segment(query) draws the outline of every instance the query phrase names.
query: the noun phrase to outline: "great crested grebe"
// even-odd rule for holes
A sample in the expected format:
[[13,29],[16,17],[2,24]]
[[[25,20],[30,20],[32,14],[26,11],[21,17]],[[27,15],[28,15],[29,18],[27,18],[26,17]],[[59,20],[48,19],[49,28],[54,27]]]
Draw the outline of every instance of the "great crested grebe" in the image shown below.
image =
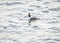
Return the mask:
[[31,22],[39,19],[40,18],[32,17],[31,17],[30,13],[28,13],[28,17],[30,17],[29,23],[31,23]]

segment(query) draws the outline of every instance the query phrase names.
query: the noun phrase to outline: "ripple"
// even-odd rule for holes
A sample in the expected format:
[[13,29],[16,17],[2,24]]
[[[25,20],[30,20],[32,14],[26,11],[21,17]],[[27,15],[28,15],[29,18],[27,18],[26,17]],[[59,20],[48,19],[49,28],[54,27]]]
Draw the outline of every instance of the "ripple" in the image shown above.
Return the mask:
[[38,26],[33,26],[33,28],[38,28]]
[[44,1],[42,0],[36,0],[39,1]]
[[54,39],[54,41],[60,41],[60,39]]
[[49,24],[59,23],[59,21],[48,21],[50,22],[46,22]]
[[46,4],[50,4],[50,2],[44,2],[44,6]]
[[35,11],[32,9],[26,9],[29,11]]
[[57,43],[55,42],[45,42],[48,43]]
[[12,5],[23,4],[24,5],[26,3],[20,2],[3,2],[5,3],[0,3],[0,5],[6,5],[11,6]]
[[50,38],[45,38],[47,39],[43,39],[44,41],[53,40]]
[[41,6],[37,5],[30,5],[30,7],[32,7],[41,8]]
[[56,7],[58,8],[52,8],[48,10],[55,11],[60,11],[60,7]]
[[0,33],[4,33],[4,31],[2,30],[0,30]]
[[52,0],[55,2],[60,2],[60,0]]
[[48,29],[59,30],[59,27],[52,27]]
[[54,33],[59,33],[60,29],[59,27],[52,27],[48,29],[52,29],[51,32]]
[[10,23],[19,24],[19,23],[12,21],[7,21]]
[[9,24],[8,27],[11,27],[16,28],[17,26],[13,24]]
[[17,39],[10,38],[8,37],[2,37],[4,38],[0,38],[0,41],[2,41],[2,40],[6,42],[8,41],[11,42],[12,41],[13,42],[17,42]]
[[41,11],[44,13],[49,13],[49,11]]

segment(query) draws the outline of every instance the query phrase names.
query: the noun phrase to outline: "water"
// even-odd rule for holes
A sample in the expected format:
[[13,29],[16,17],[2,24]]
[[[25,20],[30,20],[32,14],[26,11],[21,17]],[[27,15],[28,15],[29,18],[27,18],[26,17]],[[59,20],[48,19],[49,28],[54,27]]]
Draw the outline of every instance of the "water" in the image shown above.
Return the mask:
[[[0,43],[60,43],[60,25],[59,27],[60,23],[60,2],[59,4],[60,1],[58,0],[0,0]],[[32,17],[36,17],[41,19],[40,20],[34,21],[29,24],[29,20],[30,18],[28,16],[29,11],[31,13]]]

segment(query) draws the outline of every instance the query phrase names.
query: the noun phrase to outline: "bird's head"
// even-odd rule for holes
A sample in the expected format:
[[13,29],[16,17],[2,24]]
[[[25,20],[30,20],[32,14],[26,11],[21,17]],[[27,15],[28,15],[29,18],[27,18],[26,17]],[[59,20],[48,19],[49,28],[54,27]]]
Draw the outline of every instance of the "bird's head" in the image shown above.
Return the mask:
[[30,13],[28,13],[28,17],[31,17]]

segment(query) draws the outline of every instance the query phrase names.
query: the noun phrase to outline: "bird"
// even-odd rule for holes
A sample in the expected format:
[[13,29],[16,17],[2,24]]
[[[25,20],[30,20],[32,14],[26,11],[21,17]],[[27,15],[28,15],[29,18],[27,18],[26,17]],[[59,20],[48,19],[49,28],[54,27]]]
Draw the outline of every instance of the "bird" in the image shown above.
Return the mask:
[[32,18],[30,13],[28,13],[28,17],[30,17],[29,22],[30,23],[33,21],[35,21],[39,19],[40,18],[33,17]]

